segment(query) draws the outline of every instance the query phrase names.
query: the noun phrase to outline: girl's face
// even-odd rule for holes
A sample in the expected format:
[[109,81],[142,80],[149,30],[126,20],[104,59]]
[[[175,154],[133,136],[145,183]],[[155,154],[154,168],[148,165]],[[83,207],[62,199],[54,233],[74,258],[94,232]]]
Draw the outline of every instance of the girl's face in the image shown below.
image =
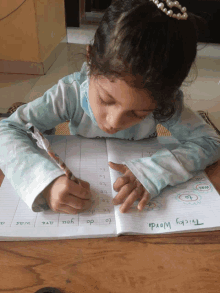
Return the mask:
[[106,78],[102,77],[97,78],[91,77],[90,81],[89,90],[89,102],[98,125],[100,129],[110,134],[113,134],[119,131],[126,129],[139,123],[156,108],[156,104],[153,99],[150,92],[145,89],[137,89],[129,86],[125,81],[118,79],[112,82]]

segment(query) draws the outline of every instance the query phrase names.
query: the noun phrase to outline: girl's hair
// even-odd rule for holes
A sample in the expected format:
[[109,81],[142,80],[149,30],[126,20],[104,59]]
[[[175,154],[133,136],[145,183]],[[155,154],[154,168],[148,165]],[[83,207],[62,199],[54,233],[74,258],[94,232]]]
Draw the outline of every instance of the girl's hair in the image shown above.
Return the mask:
[[[90,43],[88,57],[89,75],[94,77],[103,76],[114,82],[116,77],[124,80],[133,87],[140,88],[145,88],[151,92],[157,104],[157,108],[153,112],[154,118],[163,121],[170,119],[176,111],[178,102],[175,94],[180,87],[187,76],[196,57],[199,33],[199,29],[205,28],[206,21],[202,18],[188,12],[188,20],[179,20],[169,17],[163,12],[150,0],[115,0],[106,10],[97,30],[95,34],[93,43]],[[177,8],[172,8],[175,14],[179,12]],[[127,76],[131,77],[128,82]]]

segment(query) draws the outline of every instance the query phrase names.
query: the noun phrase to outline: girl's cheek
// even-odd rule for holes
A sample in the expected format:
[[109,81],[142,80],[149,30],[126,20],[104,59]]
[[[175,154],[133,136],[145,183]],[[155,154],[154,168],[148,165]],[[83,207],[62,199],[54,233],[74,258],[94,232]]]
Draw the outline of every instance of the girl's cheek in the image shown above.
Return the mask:
[[103,107],[102,105],[98,107],[97,116],[99,117],[97,117],[99,121],[103,121],[106,116],[106,112],[105,107]]

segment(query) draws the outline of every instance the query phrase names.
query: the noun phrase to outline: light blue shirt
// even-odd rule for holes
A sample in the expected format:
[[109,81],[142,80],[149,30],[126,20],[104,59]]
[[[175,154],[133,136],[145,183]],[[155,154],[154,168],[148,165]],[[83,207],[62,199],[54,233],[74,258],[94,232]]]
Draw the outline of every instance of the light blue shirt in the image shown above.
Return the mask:
[[212,127],[205,123],[202,118],[183,103],[183,93],[180,89],[176,94],[181,97],[177,112],[167,123],[161,123],[153,118],[153,114],[149,115],[138,124],[114,134],[107,134],[98,127],[89,102],[88,93],[89,84],[88,69],[85,62],[80,71],[64,77],[41,97],[25,105],[21,106],[8,118],[0,121],[0,167],[19,195],[33,211],[38,212],[48,208],[45,200],[42,196],[42,191],[55,179],[64,173],[53,161],[39,151],[35,141],[27,131],[25,125],[30,122],[38,128],[42,133],[68,120],[71,135],[80,135],[87,138],[106,137],[113,137],[121,139],[136,140],[156,136],[156,127],[158,123],[166,127],[180,143],[179,147],[171,151],[165,148],[156,152],[153,156],[124,162],[143,185],[153,198],[159,194],[168,185],[174,186],[187,181],[193,177],[196,172],[205,168],[220,159],[220,138]]

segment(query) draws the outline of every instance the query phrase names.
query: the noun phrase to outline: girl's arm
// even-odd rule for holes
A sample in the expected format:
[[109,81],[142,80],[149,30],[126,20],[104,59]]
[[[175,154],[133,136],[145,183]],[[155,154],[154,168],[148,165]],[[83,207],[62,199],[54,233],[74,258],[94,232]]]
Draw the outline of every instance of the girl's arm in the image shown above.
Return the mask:
[[190,108],[184,105],[183,100],[183,95],[182,91],[178,91],[181,98],[178,109],[174,116],[167,122],[161,124],[169,130],[174,137],[178,139],[181,144],[179,147],[171,151],[164,149],[158,151],[152,156],[148,158],[144,158],[123,162],[127,166],[143,185],[153,198],[160,193],[162,189],[169,185],[173,186],[187,181],[193,177],[198,170],[203,170],[208,166],[220,159],[220,137],[211,126],[206,123],[198,114],[193,112]]
[[79,83],[73,80],[73,75],[64,77],[41,97],[25,105],[19,107],[16,112],[12,114],[9,118],[0,121],[0,167],[12,185],[19,195],[27,204],[32,209],[37,212],[42,210],[47,207],[45,200],[42,196],[41,192],[56,178],[64,174],[64,171],[59,168],[53,161],[48,158],[46,153],[38,148],[34,139],[26,131],[25,125],[30,122],[38,128],[42,132],[53,128],[57,125],[68,120],[75,119],[74,114],[78,115],[77,111],[79,104],[77,97],[79,93]]

